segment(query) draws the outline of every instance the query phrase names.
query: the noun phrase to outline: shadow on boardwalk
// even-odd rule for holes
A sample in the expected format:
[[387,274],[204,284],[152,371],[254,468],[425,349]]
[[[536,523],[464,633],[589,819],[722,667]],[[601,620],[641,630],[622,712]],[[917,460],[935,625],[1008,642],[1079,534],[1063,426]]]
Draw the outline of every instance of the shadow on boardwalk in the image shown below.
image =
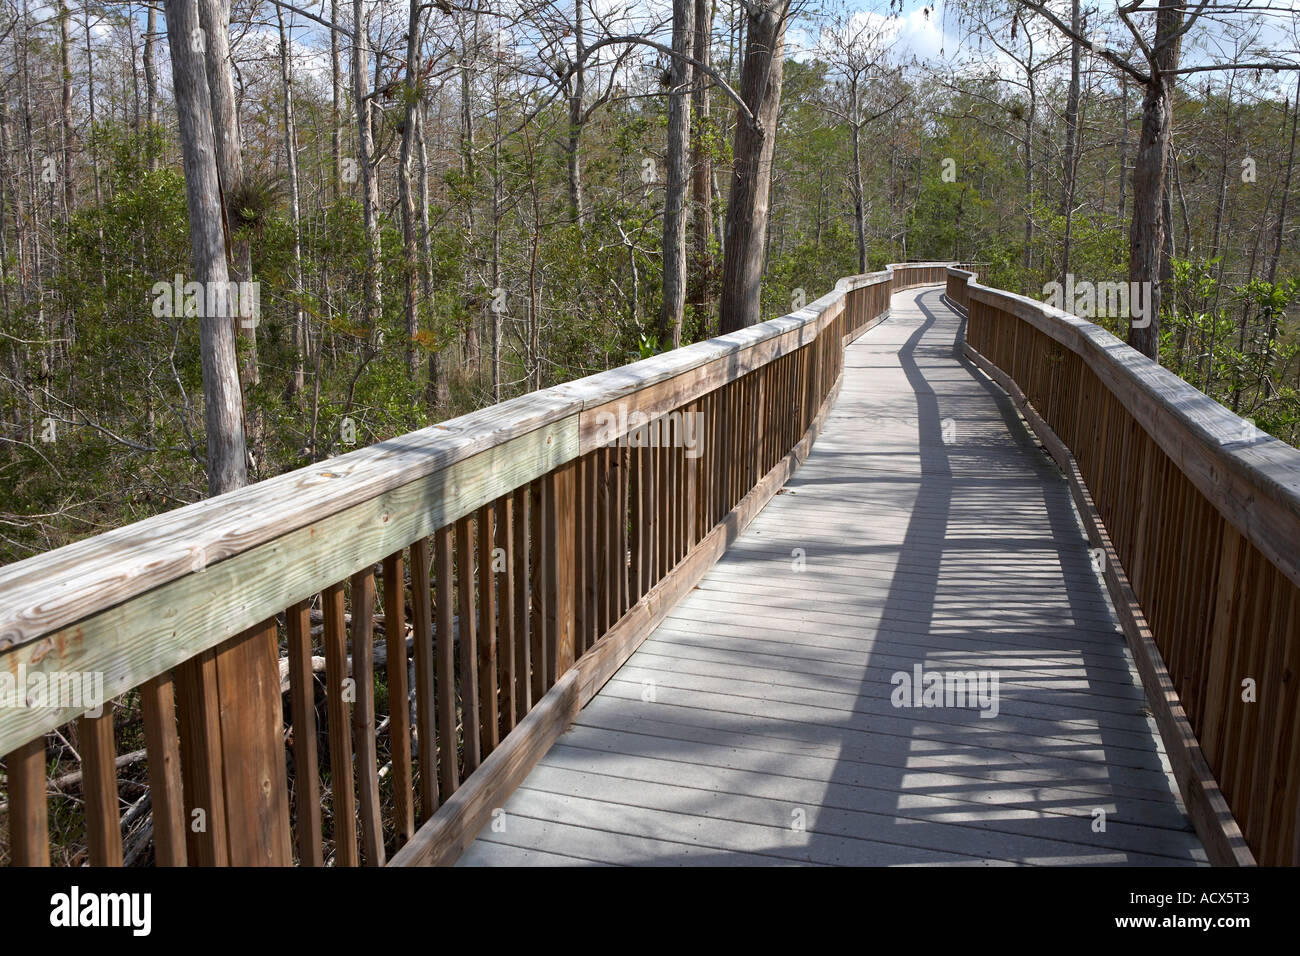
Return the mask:
[[[461,864],[789,865],[794,864],[1188,864],[1205,860],[1172,788],[1123,640],[1090,558],[1063,479],[1033,441],[1003,394],[959,357],[960,321],[932,290],[895,295],[893,317],[849,347],[842,395],[812,456],[712,571],[613,678],[506,804],[502,830],[486,829]],[[894,707],[892,678],[917,666],[929,671],[997,673],[997,715],[986,717],[973,707]]]

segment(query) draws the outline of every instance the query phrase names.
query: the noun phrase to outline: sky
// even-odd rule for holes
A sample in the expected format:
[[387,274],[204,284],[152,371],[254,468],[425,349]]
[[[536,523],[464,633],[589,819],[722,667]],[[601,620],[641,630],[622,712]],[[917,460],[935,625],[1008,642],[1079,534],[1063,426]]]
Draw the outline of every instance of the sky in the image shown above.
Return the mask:
[[[942,60],[946,56],[950,56],[958,48],[959,39],[951,24],[944,30],[944,10],[942,0],[929,5],[916,0],[905,0],[901,13],[893,16],[888,15],[888,1],[874,3],[861,0],[849,0],[847,6],[851,20],[851,26],[855,31],[863,22],[875,22],[891,40],[896,59],[910,60],[914,57],[922,63]],[[817,48],[817,39],[806,27],[800,26],[791,30],[787,43],[793,48],[810,52]]]

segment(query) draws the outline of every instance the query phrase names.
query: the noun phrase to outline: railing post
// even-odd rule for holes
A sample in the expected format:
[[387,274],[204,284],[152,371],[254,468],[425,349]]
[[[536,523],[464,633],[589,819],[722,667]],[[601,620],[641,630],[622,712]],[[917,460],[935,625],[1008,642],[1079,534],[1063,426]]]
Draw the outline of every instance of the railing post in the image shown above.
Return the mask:
[[189,862],[198,865],[292,865],[276,626],[273,619],[244,632],[176,668]]

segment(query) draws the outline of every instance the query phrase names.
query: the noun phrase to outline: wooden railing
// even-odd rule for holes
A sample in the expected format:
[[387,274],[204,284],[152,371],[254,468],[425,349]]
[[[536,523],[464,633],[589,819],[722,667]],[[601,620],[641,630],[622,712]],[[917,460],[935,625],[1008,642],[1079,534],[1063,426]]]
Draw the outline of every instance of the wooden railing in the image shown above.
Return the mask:
[[1135,657],[1189,812],[1215,863],[1300,864],[1300,695],[1300,452],[1240,418],[1097,326],[1030,299],[981,286],[968,271],[948,269],[947,298],[967,311],[966,354],[1009,392],[1066,473],[1104,567],[1107,583]]
[[[60,863],[193,865],[446,863],[453,860],[574,715],[713,562],[807,454],[839,386],[844,345],[887,316],[891,291],[944,281],[946,264],[915,264],[839,281],[835,290],[793,314],[725,336],[529,395],[95,537],[0,569],[0,696],[6,673],[21,697],[0,708],[8,862],[33,865]],[[95,710],[94,681],[102,681],[103,713]]]

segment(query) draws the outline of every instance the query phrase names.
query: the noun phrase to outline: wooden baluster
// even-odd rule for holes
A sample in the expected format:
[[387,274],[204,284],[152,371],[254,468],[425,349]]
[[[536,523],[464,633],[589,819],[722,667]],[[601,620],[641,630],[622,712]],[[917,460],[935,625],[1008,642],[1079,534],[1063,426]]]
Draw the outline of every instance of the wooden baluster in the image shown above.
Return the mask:
[[549,499],[552,510],[551,572],[547,579],[551,584],[551,622],[547,629],[554,639],[553,656],[549,665],[553,682],[573,665],[576,659],[575,642],[575,609],[577,585],[575,578],[576,534],[576,493],[577,471],[574,461],[570,461],[554,470],[547,478],[552,490]]
[[603,637],[618,619],[619,615],[616,609],[618,599],[616,569],[618,546],[618,529],[615,508],[617,500],[617,463],[619,450],[616,446],[601,449],[597,459],[595,515],[594,521],[596,534],[595,549],[597,572],[597,606],[595,638]]
[[179,709],[183,788],[191,825],[187,827],[187,860],[193,865],[288,865],[292,863],[277,626],[273,618],[252,627],[175,668]]
[[389,742],[392,766],[394,805],[394,837],[397,848],[405,844],[415,832],[411,749],[410,690],[408,683],[408,658],[406,648],[405,603],[405,571],[402,551],[398,551],[384,559],[382,569],[384,589],[386,672],[389,706]]
[[497,643],[497,626],[494,579],[495,512],[492,504],[481,506],[477,515],[478,554],[477,571],[479,609],[478,644],[478,675],[479,687],[481,756],[485,758],[495,749],[499,741],[499,721]]
[[593,480],[595,452],[580,457],[575,463],[577,478],[575,490],[576,506],[576,580],[578,590],[575,603],[575,650],[580,656],[589,642],[588,633],[595,628],[593,622],[595,601],[593,577],[595,550],[589,543],[588,535],[592,528],[591,515],[594,484]]
[[[1273,567],[1254,547],[1249,547],[1254,571],[1246,579],[1247,592],[1241,629],[1235,637],[1238,651],[1233,672],[1234,737],[1228,750],[1232,754],[1231,773],[1219,778],[1226,794],[1231,789],[1234,815],[1251,845],[1257,846],[1259,822],[1251,816],[1253,786],[1256,781],[1256,768],[1253,763],[1258,713],[1268,693],[1271,675],[1264,670],[1263,658],[1268,626],[1269,609],[1272,602]],[[1255,680],[1255,701],[1248,703],[1243,700],[1243,681],[1246,677]]]
[[355,686],[355,701],[352,716],[360,797],[360,817],[362,828],[365,862],[369,866],[383,866],[386,860],[379,800],[375,711],[374,707],[373,624],[375,585],[372,569],[367,568],[352,575],[352,667]]
[[20,746],[5,757],[8,780],[10,850],[14,866],[41,867],[49,866],[48,809],[46,791],[46,738],[42,735]]
[[577,528],[591,555],[588,569],[591,624],[591,630],[585,644],[577,643],[577,656],[581,657],[583,652],[610,628],[610,592],[614,577],[610,572],[610,565],[615,552],[610,532],[614,531],[610,513],[610,461],[615,449],[604,447],[591,456],[591,480],[588,512]]
[[140,689],[144,733],[147,751],[153,833],[156,865],[173,867],[186,865],[185,823],[179,747],[172,676],[169,671],[144,683]]
[[332,797],[332,827],[336,866],[356,867],[360,862],[356,832],[357,809],[353,783],[354,775],[349,700],[352,696],[347,687],[347,639],[345,617],[344,584],[338,583],[328,586],[322,593],[324,620],[323,638],[326,660],[327,714],[330,749],[330,769]]
[[631,450],[621,445],[617,451],[618,467],[616,513],[617,539],[617,550],[618,612],[615,618],[619,619],[630,609],[632,602],[630,595],[630,555],[633,546],[629,538],[630,481],[631,477]]
[[286,615],[296,800],[300,865],[312,867],[323,866],[323,842],[321,817],[314,677],[312,667],[312,644],[310,628],[310,602],[302,601],[288,609]]
[[292,866],[292,842],[289,825],[288,789],[279,662],[278,627],[273,617],[218,647],[217,671],[220,690],[224,781],[230,866]]
[[474,564],[472,516],[464,516],[455,523],[456,551],[456,584],[458,599],[459,689],[461,704],[463,767],[465,777],[473,772],[481,762],[480,710],[478,696],[474,587]]
[[1292,585],[1286,609],[1282,617],[1281,633],[1285,634],[1284,671],[1291,677],[1282,683],[1282,697],[1279,712],[1282,717],[1278,733],[1270,735],[1278,742],[1272,772],[1264,842],[1267,849],[1259,861],[1264,865],[1300,865],[1300,840],[1296,839],[1300,799],[1300,705],[1300,635],[1300,590]]
[[671,524],[672,516],[671,449],[664,444],[662,428],[663,424],[662,418],[659,423],[660,427],[660,434],[653,451],[656,463],[656,499],[655,552],[656,556],[654,582],[659,583],[666,577],[671,568]]
[[90,866],[120,867],[123,862],[123,854],[115,760],[115,749],[113,723],[114,704],[106,701],[99,717],[82,716],[77,719],[78,739],[83,769],[82,788],[85,801],[86,832]]
[[1245,744],[1249,751],[1250,778],[1249,783],[1250,801],[1247,816],[1249,828],[1240,819],[1251,846],[1266,847],[1270,801],[1273,794],[1273,770],[1277,743],[1289,715],[1281,706],[1285,698],[1285,682],[1282,678],[1287,636],[1282,624],[1290,594],[1297,590],[1283,574],[1266,562],[1265,573],[1269,580],[1268,600],[1259,620],[1256,661],[1259,669],[1247,672],[1257,680],[1257,703],[1250,709],[1259,713],[1248,713],[1249,729]]
[[414,646],[414,674],[416,697],[416,725],[420,782],[420,818],[426,822],[435,812],[439,803],[439,768],[437,752],[437,729],[434,650],[433,612],[430,588],[432,584],[429,538],[422,538],[411,544],[411,599]]
[[216,650],[207,650],[175,667],[183,790],[186,814],[186,853],[189,866],[226,866],[229,861],[224,794],[222,790],[222,756]]
[[442,800],[446,801],[456,790],[460,780],[457,761],[457,697],[455,671],[455,635],[453,619],[455,595],[453,579],[452,527],[443,527],[436,531],[434,537],[434,554],[437,595],[436,663],[439,767],[439,780]]
[[515,609],[516,585],[516,538],[514,524],[514,495],[505,495],[495,502],[497,535],[504,555],[503,568],[493,576],[497,590],[499,633],[498,668],[501,696],[501,708],[499,730],[503,737],[511,731],[517,722],[517,641],[518,620]]
[[544,514],[544,480],[539,479],[531,484],[529,491],[529,517],[530,573],[528,582],[530,597],[530,615],[531,701],[535,703],[541,699],[547,688],[547,613],[546,575],[548,562],[545,556],[544,538],[547,523]]
[[532,518],[530,487],[517,488],[513,495],[513,506],[515,514],[515,538],[513,555],[515,616],[515,693],[514,722],[521,721],[531,708],[532,696],[531,610],[530,605],[530,529]]
[[642,448],[631,448],[627,449],[629,465],[628,483],[629,505],[629,545],[631,566],[629,570],[629,604],[636,604],[646,592],[646,523],[644,472],[644,456]]

